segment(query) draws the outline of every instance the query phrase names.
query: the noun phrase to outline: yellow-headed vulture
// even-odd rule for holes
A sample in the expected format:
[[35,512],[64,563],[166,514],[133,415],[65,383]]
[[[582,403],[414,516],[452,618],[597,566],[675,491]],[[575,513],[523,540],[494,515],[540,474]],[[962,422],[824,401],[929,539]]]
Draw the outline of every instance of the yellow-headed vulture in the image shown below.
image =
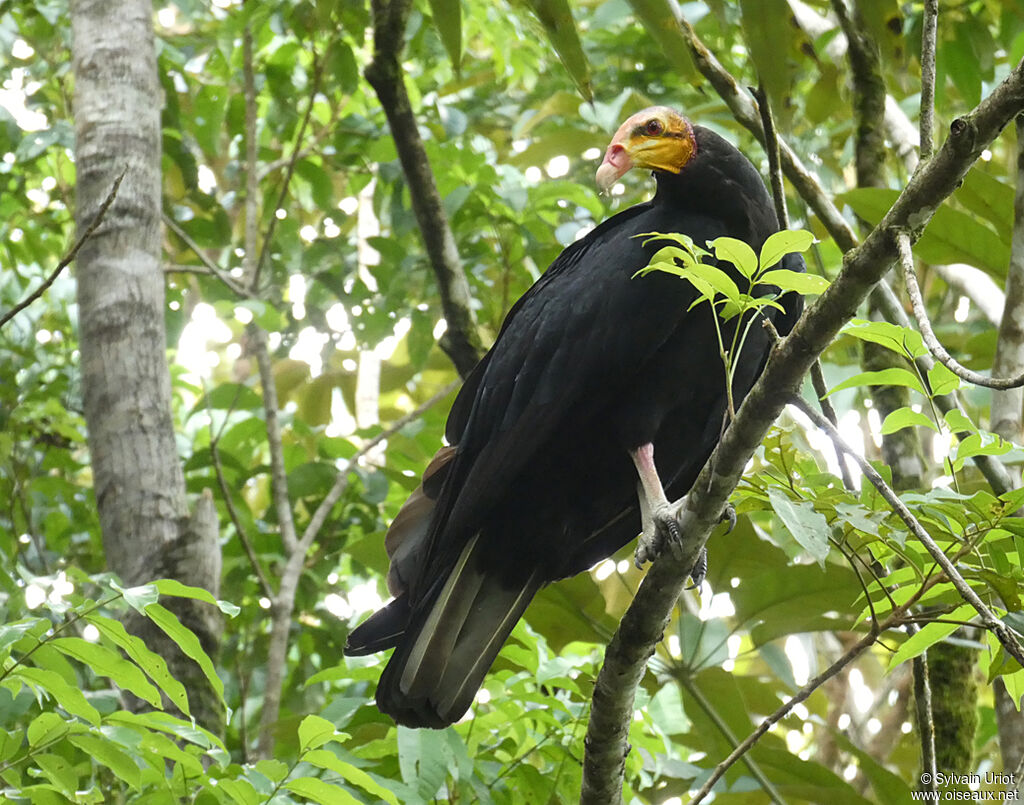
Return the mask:
[[[387,581],[395,599],[350,634],[345,653],[359,655],[397,647],[377,685],[377,705],[402,725],[441,728],[463,716],[499,650],[536,592],[546,583],[578,573],[618,550],[645,528],[645,552],[657,552],[658,543],[674,536],[676,507],[668,502],[685,495],[720,437],[726,408],[724,371],[709,304],[691,305],[697,295],[691,283],[662,272],[633,278],[663,243],[646,243],[645,233],[685,233],[698,245],[727,234],[758,248],[777,228],[772,202],[756,169],[738,150],[712,131],[692,124],[668,107],[652,107],[630,117],[616,133],[597,172],[597,183],[606,190],[632,167],[651,169],[658,185],[654,199],[617,214],[565,250],[511,310],[493,347],[470,375],[453,405],[446,427],[446,441],[389,530],[385,543],[392,562]],[[754,325],[737,360],[733,392],[738,405],[762,369],[771,344],[762,326]],[[786,297],[786,314],[768,308],[778,331],[787,333],[799,312],[799,299]],[[799,256],[787,260],[788,268],[803,269]]]

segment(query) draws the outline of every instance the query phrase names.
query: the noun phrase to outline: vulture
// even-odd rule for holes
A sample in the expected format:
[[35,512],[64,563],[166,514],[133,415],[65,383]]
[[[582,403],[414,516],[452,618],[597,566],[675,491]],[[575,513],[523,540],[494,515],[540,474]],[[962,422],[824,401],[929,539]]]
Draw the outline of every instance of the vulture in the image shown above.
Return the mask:
[[[587,570],[641,534],[642,555],[653,556],[666,539],[678,539],[677,508],[720,438],[727,411],[725,375],[709,303],[699,303],[693,284],[663,271],[635,277],[664,242],[651,242],[648,233],[683,233],[700,246],[722,235],[740,239],[757,250],[778,227],[771,198],[753,164],[721,136],[689,121],[671,108],[656,106],[629,117],[614,135],[595,178],[605,192],[633,167],[651,170],[658,188],[652,199],[616,214],[565,249],[508,313],[495,343],[467,378],[449,413],[443,446],[424,471],[422,482],[399,511],[384,540],[391,561],[387,581],[394,599],[349,634],[345,654],[363,655],[395,648],[378,682],[377,706],[402,726],[442,728],[463,717],[509,633],[542,585]],[[737,406],[761,372],[772,345],[767,331],[755,324],[735,360],[734,397]],[[800,297],[790,294],[781,299],[785,311],[764,308],[779,333],[788,333],[801,309]],[[791,254],[783,266],[802,271],[803,259]],[[726,338],[737,323],[723,324]],[[690,573],[699,583],[701,566]]]

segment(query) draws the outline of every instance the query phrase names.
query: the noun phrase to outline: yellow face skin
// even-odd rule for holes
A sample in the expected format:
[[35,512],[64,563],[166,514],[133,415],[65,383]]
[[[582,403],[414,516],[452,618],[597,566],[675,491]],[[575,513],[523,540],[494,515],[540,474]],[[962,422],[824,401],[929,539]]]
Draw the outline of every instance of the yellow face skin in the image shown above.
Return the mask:
[[614,136],[606,151],[604,159],[596,174],[596,181],[602,192],[607,192],[617,180],[633,167],[677,173],[693,158],[696,148],[692,127],[680,114],[668,107],[655,105],[635,114],[623,123]]

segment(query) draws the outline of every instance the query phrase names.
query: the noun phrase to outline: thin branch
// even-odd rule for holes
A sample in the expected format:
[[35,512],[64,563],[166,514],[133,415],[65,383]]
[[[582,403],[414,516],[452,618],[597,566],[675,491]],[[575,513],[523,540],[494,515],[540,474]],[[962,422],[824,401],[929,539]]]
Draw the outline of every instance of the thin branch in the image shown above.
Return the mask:
[[[815,361],[811,368],[811,374],[812,384],[822,412],[833,426],[839,427],[837,415],[828,396],[828,388],[824,378],[820,361]],[[844,454],[833,444],[844,487],[848,491],[854,491],[856,488]]]
[[257,98],[255,84],[253,41],[251,29],[247,23],[243,33],[243,92],[245,108],[246,166],[245,220],[243,270],[243,285],[256,290],[255,278],[258,264],[257,253],[259,234],[260,201],[259,194],[257,124]]
[[[182,240],[191,251],[199,258],[206,270],[202,273],[209,273],[221,281],[229,290],[243,298],[248,298],[252,296],[247,289],[233,279],[230,274],[216,264],[178,223],[167,213],[163,211],[162,216],[163,223]],[[173,270],[189,271],[189,267],[175,266]]]
[[[727,723],[704,694],[694,683],[691,677],[685,672],[678,679],[680,685],[686,690],[734,749],[738,748],[739,742]],[[770,800],[778,805],[786,805],[775,785],[771,782],[757,763],[750,757],[744,754],[743,759],[744,763]]]
[[273,601],[275,593],[256,555],[246,530],[242,524],[225,478],[216,438],[211,438],[210,447],[215,474],[230,518],[235,528],[247,556],[256,575],[263,593],[269,600]]
[[[917,171],[878,226],[845,259],[842,271],[779,345],[685,499],[679,519],[680,533],[687,535],[677,554],[663,553],[648,573],[607,649],[604,663],[595,686],[592,714],[585,745],[583,790],[608,792],[607,803],[621,799],[623,767],[636,687],[701,548],[718,522],[724,504],[742,476],[745,465],[780,412],[796,392],[805,373],[897,258],[894,233],[913,224],[923,229],[940,203],[951,194],[968,170],[1008,122],[1024,109],[1024,69],[1017,67],[969,114],[952,122],[950,137],[927,165]],[[752,103],[697,39],[686,22],[680,24],[700,50],[694,57],[702,72],[712,62],[720,72],[710,79],[717,89],[722,73],[730,80],[718,91],[741,99],[741,115],[751,111]],[[809,180],[820,194],[822,217],[834,209],[810,174],[790,178],[802,196]],[[846,233],[846,247],[857,241],[844,221]],[[782,147],[782,162],[786,171],[788,149]]]
[[437,281],[441,304],[447,328],[439,343],[462,377],[466,377],[481,357],[482,351],[475,315],[472,308],[470,288],[422,140],[405,84],[400,58],[405,42],[405,29],[412,0],[372,0],[374,47],[372,62],[364,69],[364,75],[373,88],[384,110],[402,167],[425,249]]
[[938,340],[929,320],[917,279],[909,235],[905,231],[896,234],[897,245],[907,287],[907,292],[912,304],[912,309],[925,345],[935,358],[963,380],[984,387],[1001,390],[1016,388],[1024,386],[1024,372],[1014,377],[1006,378],[988,377],[965,367],[953,358]]
[[[322,79],[324,69],[333,43],[333,39],[328,45],[325,53],[320,58],[313,52],[313,77],[307,106],[298,130],[293,148],[281,184],[280,190],[262,244],[251,281],[251,288],[258,293],[259,278],[272,242],[278,218],[275,211],[282,208],[289,191],[291,181],[302,150],[301,145],[310,120]],[[251,175],[259,177],[254,163],[248,167]]]
[[769,175],[778,226],[780,230],[787,230],[790,225],[780,164],[779,141],[773,115],[767,94],[762,84],[753,92],[759,110],[764,136],[764,146],[768,159]]
[[[1014,164],[1015,172],[1014,226],[1011,241],[1011,253],[1005,285],[1005,303],[999,326],[993,369],[993,374],[1013,374],[1024,370],[1024,317],[1020,314],[1024,307],[1024,117],[1018,116],[1015,122],[1017,139]],[[1008,440],[1019,441],[1022,434],[1022,406],[1024,395],[1020,390],[993,393],[990,415],[990,428]]]
[[921,65],[920,134],[920,159],[922,163],[931,158],[933,149],[934,113],[934,103],[936,72],[936,52],[938,0],[924,0],[921,61]]
[[[711,791],[714,785],[734,763],[746,754],[768,730],[791,712],[796,706],[804,701],[823,684],[841,671],[860,656],[876,642],[879,632],[874,627],[823,672],[812,679],[796,694],[769,716],[725,759],[716,766],[711,775],[694,795],[689,805],[698,805]],[[899,623],[899,619],[895,611],[886,620],[884,626],[888,628]]]
[[965,580],[946,555],[894,491],[871,465],[847,444],[831,424],[801,398],[795,396],[792,403],[802,411],[857,463],[861,470],[907,527],[933,558],[965,601],[971,605],[979,615],[984,626],[993,632],[1008,653],[1024,666],[1024,649],[1008,627],[996,617]]
[[[769,100],[762,85],[753,93],[758,105],[764,137],[764,145],[768,158],[770,178],[778,225],[781,231],[788,229],[790,225],[786,203],[780,160],[779,141]],[[834,425],[838,424],[836,413],[827,396],[828,391],[824,379],[820,361],[815,361],[810,372],[821,410]],[[836,457],[845,489],[851,491],[855,489],[852,477],[842,452],[836,449]],[[765,325],[774,328],[769,320],[765,319]],[[775,341],[779,340],[778,332],[775,332]]]
[[69,250],[42,284],[5,314],[0,317],[0,327],[4,326],[19,313],[43,295],[52,285],[67,266],[74,260],[82,246],[90,239],[102,222],[106,214],[116,197],[120,186],[127,172],[127,167],[115,180],[107,196],[102,203],[88,226],[77,239]]

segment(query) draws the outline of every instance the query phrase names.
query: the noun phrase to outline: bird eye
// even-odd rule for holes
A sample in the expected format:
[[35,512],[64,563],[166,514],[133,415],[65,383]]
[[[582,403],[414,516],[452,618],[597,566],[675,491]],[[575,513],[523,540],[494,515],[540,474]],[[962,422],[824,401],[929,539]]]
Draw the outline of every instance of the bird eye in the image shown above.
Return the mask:
[[663,125],[659,119],[651,119],[646,124],[645,129],[647,134],[653,136],[660,135],[664,131]]

